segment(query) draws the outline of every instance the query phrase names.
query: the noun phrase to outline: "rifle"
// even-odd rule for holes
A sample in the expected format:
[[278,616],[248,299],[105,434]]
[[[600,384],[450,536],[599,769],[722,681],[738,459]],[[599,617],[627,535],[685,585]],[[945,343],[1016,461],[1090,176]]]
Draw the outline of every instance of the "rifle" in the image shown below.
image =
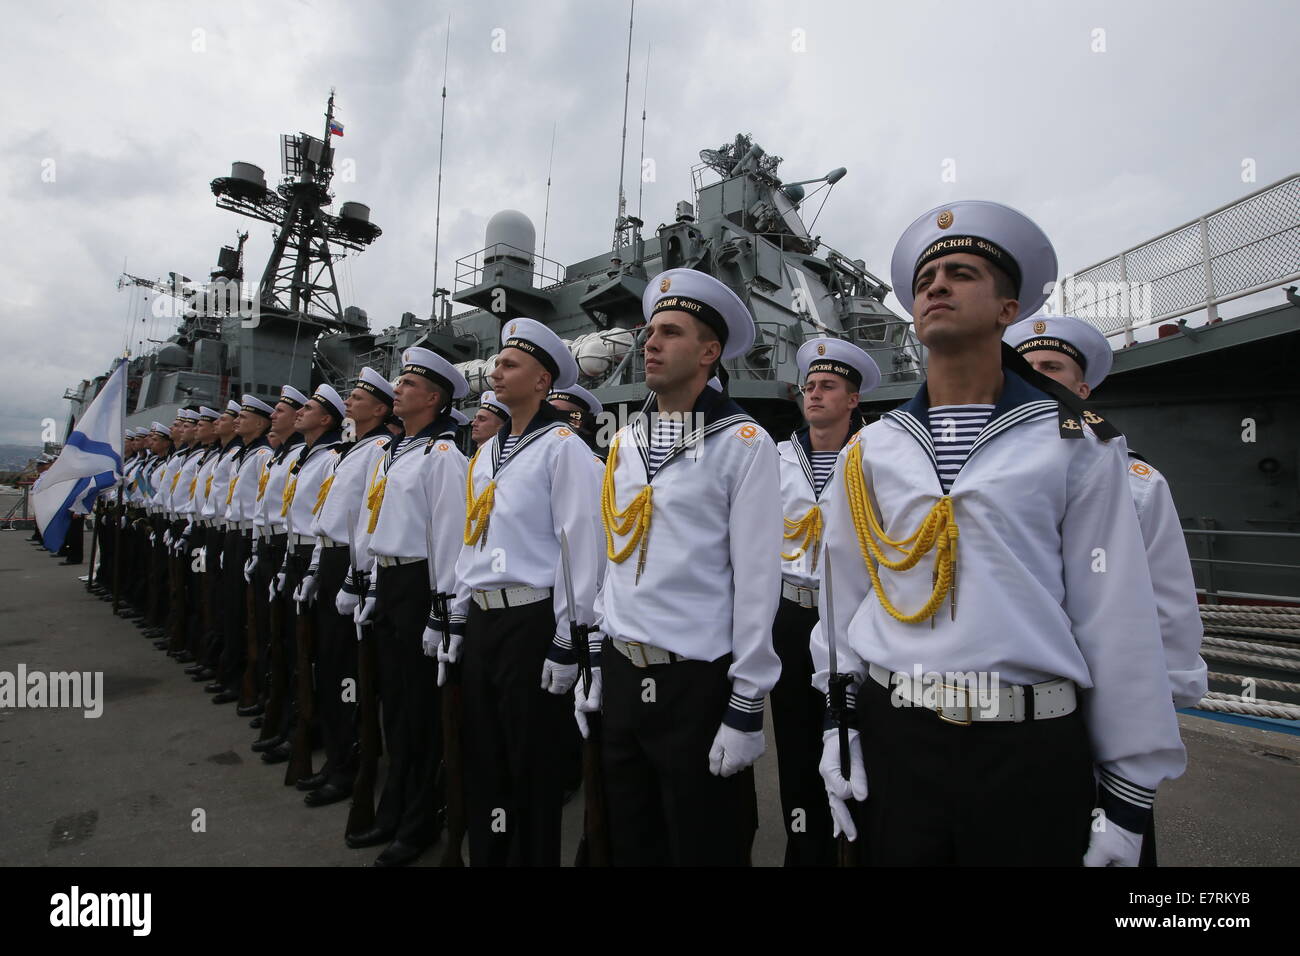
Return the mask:
[[[575,859],[575,866],[594,867],[609,867],[611,860],[601,757],[601,713],[594,712],[585,714],[589,731],[583,742],[583,789],[585,799],[583,833]],[[592,677],[588,636],[593,627],[578,623],[575,613],[574,597],[567,532],[562,528],[560,541],[563,576],[566,594],[571,643],[577,657],[585,694],[590,694]]]
[[[440,697],[443,744],[442,777],[447,829],[447,840],[439,865],[445,867],[464,867],[461,851],[465,833],[464,763],[461,743],[462,715],[462,689],[459,663],[446,665],[446,678]],[[426,526],[426,545],[432,616],[435,624],[443,632],[443,650],[448,650],[450,642],[449,601],[452,596],[438,589],[430,524]]]
[[[851,675],[838,673],[833,602],[831,559],[828,546],[823,550],[823,567],[824,579],[822,584],[826,611],[826,632],[829,654],[829,704],[830,716],[837,726],[838,734],[840,772],[844,781],[850,778],[851,761],[848,724],[846,720],[847,700],[847,689],[852,679]],[[837,865],[841,867],[857,866],[857,850],[845,834],[841,833],[837,840]]]
[[[246,662],[242,678],[239,707],[250,707],[256,702],[259,692],[257,673],[258,658],[257,619],[255,601],[255,585],[249,581],[244,584],[246,625]],[[242,575],[242,565],[233,569],[233,573]],[[256,551],[256,539],[253,537],[251,550]],[[235,549],[236,563],[241,549]],[[264,729],[267,722],[264,717]]]
[[102,503],[97,499],[91,513],[92,523],[92,538],[89,556],[88,570],[86,582],[86,588],[88,592],[95,582],[95,567],[98,533],[103,511]]
[[[377,662],[373,637],[367,634],[363,624],[356,624],[358,647],[358,666],[357,670],[359,723],[359,764],[353,787],[351,806],[344,834],[360,834],[373,828],[375,816],[374,798],[380,742],[378,720],[378,705],[375,689]],[[367,587],[366,575],[354,564],[352,568],[353,579],[364,600]],[[349,558],[356,555],[354,530],[349,523]]]
[[[119,519],[114,523],[115,549],[115,558],[112,579],[112,609],[115,616],[117,614],[119,603],[120,579],[120,569],[121,523]],[[118,500],[118,510],[122,508],[122,489],[119,485],[117,494]]]
[[[311,656],[314,637],[311,613],[305,613],[301,602],[295,601],[295,633],[297,657],[297,716],[292,745],[292,754],[286,770],[285,785],[294,785],[298,780],[312,776],[311,722],[314,714],[314,687]],[[293,566],[295,561],[292,540],[292,505],[290,505],[286,522],[286,551],[285,564],[289,572],[286,576],[286,588],[295,577]]]

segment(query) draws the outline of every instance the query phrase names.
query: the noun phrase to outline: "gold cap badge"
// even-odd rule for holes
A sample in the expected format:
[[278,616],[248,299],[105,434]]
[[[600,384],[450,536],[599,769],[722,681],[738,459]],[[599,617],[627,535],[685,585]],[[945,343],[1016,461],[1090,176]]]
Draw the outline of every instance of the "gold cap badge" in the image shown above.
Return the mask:
[[940,229],[948,229],[952,224],[953,220],[953,216],[950,210],[945,210],[940,212],[937,218],[937,224]]
[[817,354],[820,356],[824,356],[826,352],[826,348],[824,344],[819,344],[817,347]]
[[664,277],[661,281],[659,287],[662,294],[668,292],[671,286],[671,279]]
[[1036,321],[1033,326],[1033,334],[1040,335],[1046,332],[1046,323],[1043,321]]
[[512,336],[515,334],[516,324],[512,323],[507,333]]

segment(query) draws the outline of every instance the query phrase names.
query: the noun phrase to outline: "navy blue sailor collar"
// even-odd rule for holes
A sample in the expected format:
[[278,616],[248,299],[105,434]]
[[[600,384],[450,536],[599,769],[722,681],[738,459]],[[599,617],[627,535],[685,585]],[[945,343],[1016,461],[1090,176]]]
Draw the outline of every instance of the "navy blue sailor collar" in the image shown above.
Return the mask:
[[548,402],[543,401],[518,438],[511,450],[509,457],[502,459],[503,436],[509,436],[512,426],[512,420],[509,416],[493,438],[491,453],[494,475],[498,474],[508,462],[514,459],[519,451],[533,440],[541,431],[557,426],[568,425],[567,413],[562,413]]

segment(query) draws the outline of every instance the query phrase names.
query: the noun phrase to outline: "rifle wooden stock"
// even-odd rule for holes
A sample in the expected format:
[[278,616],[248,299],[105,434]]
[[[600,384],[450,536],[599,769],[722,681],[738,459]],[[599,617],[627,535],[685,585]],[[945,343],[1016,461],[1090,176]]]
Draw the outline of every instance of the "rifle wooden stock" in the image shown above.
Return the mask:
[[575,860],[575,866],[588,867],[607,867],[612,866],[603,782],[603,766],[601,756],[601,713],[586,713],[589,733],[583,742],[583,776],[584,808],[583,833]]
[[446,664],[446,680],[441,690],[441,700],[443,744],[444,795],[446,810],[447,840],[439,866],[447,867],[464,867],[461,851],[466,829],[464,783],[464,763],[462,745],[463,702],[460,663]]
[[375,816],[374,796],[380,743],[378,705],[375,684],[377,669],[376,651],[373,636],[363,630],[362,637],[358,642],[358,684],[359,756],[358,771],[353,785],[352,800],[345,832],[349,834],[358,834],[373,828]]
[[88,592],[95,582],[95,565],[99,527],[102,516],[102,509],[97,501],[95,508],[91,513],[92,527],[92,539],[90,548],[86,588]]
[[315,708],[312,667],[312,650],[314,638],[313,617],[310,606],[305,607],[295,602],[295,639],[297,655],[296,696],[296,720],[292,743],[292,754],[286,770],[285,785],[293,785],[300,779],[312,776],[312,745],[311,724]]
[[[253,584],[246,582],[244,587],[245,599],[246,631],[245,643],[246,647],[246,662],[242,678],[240,699],[238,703],[239,707],[250,707],[257,701],[259,690],[257,677],[259,657],[257,631],[257,617]],[[236,567],[233,572],[242,575],[242,567]],[[263,728],[267,724],[264,719]]]

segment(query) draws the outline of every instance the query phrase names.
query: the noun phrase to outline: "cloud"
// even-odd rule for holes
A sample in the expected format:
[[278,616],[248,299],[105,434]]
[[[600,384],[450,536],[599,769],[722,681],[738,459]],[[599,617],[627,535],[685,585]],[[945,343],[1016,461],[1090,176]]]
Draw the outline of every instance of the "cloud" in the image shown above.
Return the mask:
[[[333,143],[356,176],[333,183],[337,199],[367,202],[384,234],[367,252],[348,257],[338,269],[346,303],[365,307],[376,330],[430,311],[446,21],[451,16],[438,282],[449,286],[456,259],[481,249],[489,216],[514,207],[532,217],[541,243],[552,130],[555,134],[546,255],[566,264],[608,249],[616,214],[628,7],[618,2],[349,3],[321,0],[309,4],[143,3],[114,0],[92,5],[10,6],[0,56],[6,90],[6,149],[0,159],[0,191],[9,241],[0,268],[0,331],[11,400],[0,414],[0,441],[28,440],[44,417],[66,418],[65,387],[105,371],[114,355],[169,333],[168,326],[131,312],[141,295],[114,289],[121,269],[153,279],[173,270],[203,278],[238,229],[248,229],[246,271],[259,276],[271,247],[271,227],[216,209],[208,184],[237,160],[257,163],[279,181],[279,133],[320,132],[331,85],[347,135]],[[1065,270],[1087,265],[1293,171],[1300,133],[1289,119],[1300,66],[1288,47],[1300,17],[1291,3],[1257,3],[1248,13],[1206,2],[1103,3],[1067,6],[1014,2],[875,4],[675,0],[636,7],[624,187],[636,212],[643,98],[646,102],[645,149],[657,175],[643,185],[643,217],[650,228],[673,217],[674,202],[693,198],[690,171],[701,148],[719,146],[744,130],[784,161],[780,173],[797,180],[848,167],[812,231],[886,280],[893,241],[917,213],[955,197],[991,197],[1021,208],[1049,229]],[[1258,163],[1259,184],[1240,181],[1245,158]],[[41,180],[46,159],[55,160],[56,181]],[[945,159],[955,163],[956,182],[944,181]],[[652,47],[649,89],[644,88],[646,50]],[[1097,29],[1105,30],[1105,52],[1094,52]]]

